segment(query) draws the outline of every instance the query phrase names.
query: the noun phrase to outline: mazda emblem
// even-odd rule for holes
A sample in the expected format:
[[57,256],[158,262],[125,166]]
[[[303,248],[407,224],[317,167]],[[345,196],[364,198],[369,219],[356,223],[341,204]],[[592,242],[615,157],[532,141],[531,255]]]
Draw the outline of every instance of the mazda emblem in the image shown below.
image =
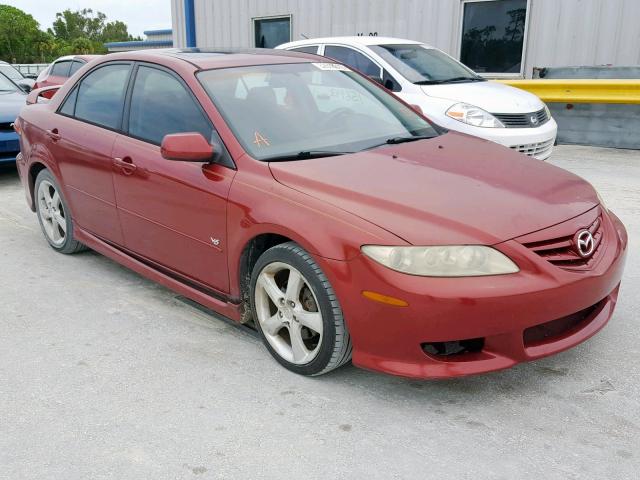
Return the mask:
[[536,115],[531,115],[530,119],[530,123],[533,125],[537,125],[538,123],[538,119]]
[[581,257],[585,258],[591,256],[595,248],[595,241],[593,236],[589,230],[580,230],[575,236],[575,241],[577,252]]

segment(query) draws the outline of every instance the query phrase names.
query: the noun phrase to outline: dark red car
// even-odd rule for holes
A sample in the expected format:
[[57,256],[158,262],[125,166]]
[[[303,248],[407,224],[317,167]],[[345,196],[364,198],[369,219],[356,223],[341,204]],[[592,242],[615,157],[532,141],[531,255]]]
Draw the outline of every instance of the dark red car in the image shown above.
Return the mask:
[[101,56],[99,55],[69,55],[58,58],[53,62],[39,74],[33,87],[34,89],[52,86],[61,85],[78,70],[93,59]]
[[627,237],[621,221],[601,203],[592,186],[575,175],[490,142],[437,127],[370,80],[322,57],[281,51],[207,52],[198,49],[112,54],[78,71],[47,104],[37,102],[43,91],[32,93],[17,122],[23,152],[17,162],[29,205],[37,214],[48,243],[58,252],[75,253],[85,245],[238,322],[254,322],[274,358],[293,372],[309,375],[323,374],[351,360],[359,367],[412,377],[435,378],[488,372],[562,351],[588,339],[603,327],[612,315],[624,266]]

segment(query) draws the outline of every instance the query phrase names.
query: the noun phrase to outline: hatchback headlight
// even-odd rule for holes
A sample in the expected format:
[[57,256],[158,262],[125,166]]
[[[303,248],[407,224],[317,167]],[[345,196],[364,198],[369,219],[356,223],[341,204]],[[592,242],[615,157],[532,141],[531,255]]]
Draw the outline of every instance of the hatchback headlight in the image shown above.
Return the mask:
[[458,103],[450,107],[446,112],[447,116],[461,122],[478,127],[497,128],[504,128],[504,125],[495,117],[491,114],[480,108],[466,103]]
[[500,252],[490,247],[473,245],[416,247],[412,246],[386,246],[366,245],[361,247],[361,251],[368,257],[388,268],[411,275],[436,277],[457,277],[495,275],[515,273],[520,270],[513,261]]

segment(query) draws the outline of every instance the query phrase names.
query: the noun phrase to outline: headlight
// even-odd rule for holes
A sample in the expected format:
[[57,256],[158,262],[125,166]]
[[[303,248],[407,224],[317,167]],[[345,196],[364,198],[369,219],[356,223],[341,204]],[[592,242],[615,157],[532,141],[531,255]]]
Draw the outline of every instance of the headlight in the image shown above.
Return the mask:
[[404,247],[365,245],[361,247],[361,251],[367,256],[377,262],[389,268],[406,274],[435,277],[455,277],[495,275],[515,273],[520,270],[513,261],[500,252],[490,247],[470,245],[452,246]]
[[457,103],[451,107],[446,111],[446,115],[454,119],[467,124],[480,127],[497,128],[504,128],[504,125],[496,118],[491,114],[478,107],[464,103]]
[[546,113],[548,119],[550,119],[552,118],[550,110],[546,104],[544,104],[544,109]]

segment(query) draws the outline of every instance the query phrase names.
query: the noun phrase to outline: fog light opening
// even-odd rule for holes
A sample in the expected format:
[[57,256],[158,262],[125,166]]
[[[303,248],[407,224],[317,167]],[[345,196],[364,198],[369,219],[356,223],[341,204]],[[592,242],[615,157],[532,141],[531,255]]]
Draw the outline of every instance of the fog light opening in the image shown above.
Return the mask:
[[443,342],[426,342],[421,345],[424,352],[429,355],[436,357],[444,357],[468,354],[469,353],[477,353],[481,351],[484,346],[484,338],[475,338],[473,339],[459,340]]

